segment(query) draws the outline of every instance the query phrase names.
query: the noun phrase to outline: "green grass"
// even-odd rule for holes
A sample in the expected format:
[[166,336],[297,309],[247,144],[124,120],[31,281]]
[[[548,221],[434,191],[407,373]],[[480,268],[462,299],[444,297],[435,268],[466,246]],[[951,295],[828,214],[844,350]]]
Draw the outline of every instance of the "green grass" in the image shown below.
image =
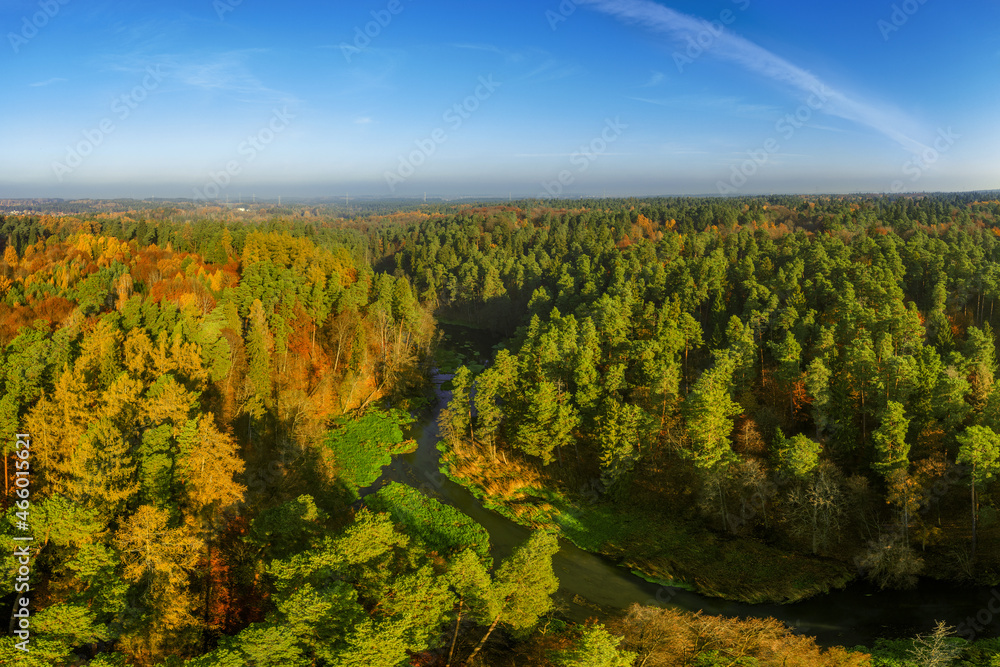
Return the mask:
[[402,428],[414,420],[409,414],[401,410],[382,411],[371,410],[359,418],[341,417],[336,421],[324,441],[325,449],[333,458],[341,481],[356,495],[358,489],[370,486],[381,476],[381,468],[391,463],[391,455],[410,452],[416,448],[415,441],[405,439]]
[[431,550],[443,555],[453,554],[468,548],[473,549],[484,562],[490,563],[490,545],[488,532],[479,524],[460,511],[426,496],[419,491],[403,484],[393,482],[381,489],[375,494],[366,498],[365,502],[372,510],[388,512],[395,522],[407,526],[409,532],[418,536]]
[[657,578],[646,574],[638,570],[631,570],[632,574],[648,582],[664,586],[681,589],[693,592],[697,592],[696,588],[687,582],[678,580]]

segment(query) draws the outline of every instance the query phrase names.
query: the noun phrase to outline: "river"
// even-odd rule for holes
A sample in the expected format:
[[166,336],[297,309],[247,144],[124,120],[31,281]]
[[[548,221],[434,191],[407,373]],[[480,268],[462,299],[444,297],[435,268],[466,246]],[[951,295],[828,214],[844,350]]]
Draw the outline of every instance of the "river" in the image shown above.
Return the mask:
[[[979,587],[962,588],[927,578],[912,591],[882,591],[862,581],[851,584],[846,588],[792,604],[751,604],[734,602],[648,582],[604,557],[581,550],[567,540],[560,540],[561,547],[553,559],[553,568],[561,584],[555,600],[563,616],[578,622],[594,616],[603,618],[635,603],[670,607],[735,617],[773,617],[787,624],[797,632],[816,637],[821,646],[869,645],[879,637],[910,637],[930,630],[939,619],[962,629],[966,619],[979,617],[977,637],[996,636],[1000,619],[1000,587],[995,599],[991,588]],[[485,527],[489,534],[495,563],[528,538],[530,530],[484,507],[469,491],[439,473],[438,415],[451,396],[441,385],[451,377],[437,374],[433,379],[436,405],[410,427],[419,447],[410,454],[396,456],[376,483],[361,492],[364,496],[391,481],[405,483],[442,502],[454,506]]]

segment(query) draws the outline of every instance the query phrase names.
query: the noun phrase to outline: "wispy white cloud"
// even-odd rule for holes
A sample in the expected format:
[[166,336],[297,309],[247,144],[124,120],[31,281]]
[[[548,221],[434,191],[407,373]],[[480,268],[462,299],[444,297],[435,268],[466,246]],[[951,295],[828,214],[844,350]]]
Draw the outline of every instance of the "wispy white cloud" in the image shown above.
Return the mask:
[[[572,157],[581,155],[580,151],[573,153],[521,153],[515,154],[511,157],[520,158],[534,158],[557,157]],[[631,155],[628,153],[621,153],[603,152],[600,156],[614,156]]]
[[844,133],[848,133],[849,131],[848,129],[835,127],[831,126],[812,123],[808,123],[806,126],[814,129],[831,132]]
[[179,82],[188,86],[214,92],[229,94],[237,97],[248,98],[252,101],[265,100],[286,103],[293,103],[298,101],[294,96],[267,86],[253,73],[248,63],[251,56],[262,51],[257,48],[220,53],[203,60],[193,61],[185,59],[176,63],[175,75]]
[[[771,153],[770,156],[781,157],[813,158],[816,156],[806,154],[783,152],[779,152],[775,153]],[[729,154],[734,158],[746,158],[746,153],[743,151],[735,151]]]
[[700,96],[680,95],[668,98],[654,98],[634,96],[628,98],[639,102],[672,108],[685,109],[709,109],[724,112],[734,116],[749,118],[762,118],[769,119],[780,113],[780,109],[772,105],[747,103],[736,97]]
[[255,56],[267,53],[266,49],[249,48],[215,53],[162,54],[140,53],[106,58],[104,69],[130,74],[141,78],[150,66],[164,72],[172,84],[225,96],[244,103],[299,104],[300,100],[295,95],[266,85],[253,72],[251,59]]
[[672,100],[666,99],[655,99],[639,97],[629,97],[629,99],[659,106],[665,106],[670,107],[677,106]]
[[549,82],[567,78],[578,75],[583,73],[583,69],[574,64],[560,61],[554,58],[543,62],[519,78],[518,80],[538,83],[543,82]]
[[747,117],[759,117],[766,116],[771,117],[779,111],[774,105],[759,104],[737,103],[734,108],[734,114]]
[[525,72],[515,80],[530,82],[548,82],[567,78],[581,74],[584,70],[574,63],[562,60],[543,49],[531,47],[518,50],[509,49],[487,43],[455,43],[448,45],[452,48],[475,51],[492,54],[502,57],[507,64],[521,66],[516,69]]
[[354,123],[360,125],[366,125],[374,123],[373,118],[365,116],[366,117],[359,117],[354,120]]
[[29,84],[30,87],[42,87],[47,86],[58,83],[67,82],[68,80],[64,78],[59,77],[55,77],[47,80],[33,83]]
[[711,151],[697,150],[675,149],[666,149],[663,151],[665,154],[676,155],[712,155]]
[[455,48],[467,50],[481,51],[491,53],[502,56],[507,61],[513,63],[523,62],[526,57],[526,53],[503,49],[493,44],[479,43],[457,43],[451,45]]
[[[756,44],[723,28],[706,52],[717,58],[731,62],[771,80],[792,88],[803,100],[816,95],[822,101],[822,109],[825,113],[843,118],[872,128],[912,152],[919,153],[926,149],[925,145],[909,136],[919,131],[916,123],[901,111],[851,96],[826,84],[815,75]],[[689,38],[697,39],[698,34],[705,30],[705,21],[677,11],[648,0],[577,0],[582,3],[624,21],[666,35],[684,45]]]
[[665,73],[657,71],[652,71],[650,79],[646,83],[641,86],[646,88],[651,87],[655,87],[661,84],[665,79]]

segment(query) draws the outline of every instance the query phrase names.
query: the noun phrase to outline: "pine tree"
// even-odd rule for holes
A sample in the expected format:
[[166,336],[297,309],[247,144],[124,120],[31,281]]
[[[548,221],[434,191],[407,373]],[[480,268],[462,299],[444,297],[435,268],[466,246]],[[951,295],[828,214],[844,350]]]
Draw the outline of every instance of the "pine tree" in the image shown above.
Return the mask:
[[490,446],[491,456],[495,459],[496,436],[501,426],[505,412],[504,407],[500,402],[505,402],[515,379],[516,361],[511,355],[509,351],[504,349],[499,351],[492,365],[481,373],[476,379],[476,389],[474,401],[477,416],[476,425],[480,437]]
[[700,470],[707,471],[731,461],[734,457],[729,440],[734,424],[733,418],[742,412],[742,408],[730,398],[730,387],[735,360],[725,351],[717,355],[716,363],[704,372],[695,384],[683,407],[684,416],[691,445],[684,453]]
[[879,427],[873,434],[873,442],[875,447],[876,459],[872,464],[875,469],[887,477],[893,470],[904,469],[908,466],[910,445],[906,440],[907,431],[910,420],[905,417],[903,405],[890,400],[881,414],[881,423]]
[[553,452],[572,442],[572,433],[578,422],[575,412],[567,401],[564,393],[560,393],[554,382],[542,381],[525,397],[526,405],[515,438],[515,445],[527,454],[540,458],[545,466],[554,460]]
[[831,404],[830,383],[831,373],[822,359],[817,357],[809,365],[806,376],[806,389],[812,400],[812,408],[813,420],[816,427],[816,434],[819,438],[828,428],[831,422]]
[[606,489],[612,488],[632,470],[640,456],[641,441],[648,432],[649,418],[638,405],[623,404],[609,397],[605,402],[596,421],[596,440],[600,447],[601,475]]
[[970,466],[970,483],[972,526],[972,555],[975,556],[977,537],[977,527],[978,509],[977,488],[982,486],[1000,470],[1000,436],[988,427],[978,426],[969,426],[957,439],[960,445],[957,461]]
[[589,420],[593,418],[597,408],[601,390],[600,383],[600,378],[597,366],[601,359],[600,340],[592,318],[584,318],[579,334],[580,339],[577,348],[577,357],[574,364],[575,401],[585,419]]
[[467,607],[476,615],[478,621],[489,624],[499,611],[498,606],[499,601],[493,593],[492,582],[485,565],[477,554],[470,548],[459,553],[450,563],[446,578],[458,597],[458,607],[456,615],[455,627],[449,650],[447,665],[450,665],[453,658],[463,614]]
[[551,610],[553,605],[551,596],[559,586],[552,568],[552,558],[559,548],[556,536],[544,531],[536,531],[501,564],[495,576],[488,609],[496,610],[488,630],[463,664],[469,664],[482,648],[498,624],[502,622],[514,631],[524,631],[533,627],[541,616]]
[[619,650],[618,645],[623,639],[610,634],[601,623],[585,627],[571,649],[556,653],[554,657],[555,664],[561,667],[631,667],[636,657],[635,653]]
[[271,354],[273,346],[273,338],[268,327],[263,305],[259,299],[254,299],[250,307],[247,343],[247,351],[249,358],[247,379],[248,389],[244,411],[254,419],[260,419],[271,406]]
[[967,373],[971,381],[971,396],[973,405],[980,409],[984,405],[993,385],[997,369],[996,352],[996,345],[992,330],[987,323],[983,328],[969,327],[966,332],[967,336],[963,352]]
[[800,368],[802,352],[802,348],[791,331],[787,331],[784,340],[777,344],[771,343],[772,354],[778,362],[777,377],[784,386],[789,395],[789,418],[794,420],[794,401],[795,385],[801,377],[801,372]]
[[467,431],[471,440],[474,434],[471,416],[472,406],[471,396],[472,382],[472,375],[470,370],[464,365],[457,369],[452,379],[452,396],[447,408],[441,412],[439,421],[443,435],[449,440],[457,441],[465,437]]
[[779,428],[776,440],[776,449],[778,464],[778,470],[789,477],[796,479],[804,479],[810,476],[816,469],[819,464],[819,456],[822,450],[821,445],[802,434],[786,439]]

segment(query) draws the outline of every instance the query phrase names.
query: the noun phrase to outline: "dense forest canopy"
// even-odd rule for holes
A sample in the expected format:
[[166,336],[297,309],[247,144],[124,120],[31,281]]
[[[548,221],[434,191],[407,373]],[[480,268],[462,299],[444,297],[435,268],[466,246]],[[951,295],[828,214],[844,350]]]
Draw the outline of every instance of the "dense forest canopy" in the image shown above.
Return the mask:
[[[350,211],[299,204],[242,211],[174,204],[144,207],[48,202],[37,215],[0,215],[0,439],[5,457],[2,600],[14,604],[19,523],[31,525],[31,651],[20,651],[16,634],[0,639],[0,658],[30,665],[544,665],[927,664],[926,659],[988,664],[998,652],[992,643],[949,641],[947,627],[914,643],[823,650],[774,621],[740,621],[663,609],[602,610],[599,622],[568,624],[554,605],[557,534],[660,580],[680,581],[707,593],[751,601],[799,599],[864,576],[887,588],[910,586],[922,575],[994,585],[1000,580],[1000,538],[995,485],[1000,466],[1000,421],[995,302],[1000,295],[1000,202],[992,194],[909,197],[656,198],[545,202],[376,204]],[[451,401],[441,415],[443,470],[493,509],[535,530],[504,559],[493,559],[486,530],[455,509],[397,483],[364,494],[393,455],[413,448],[406,425],[429,409],[432,368],[447,372]],[[504,341],[488,362],[451,368],[438,322],[456,323]],[[30,511],[15,494],[17,433],[30,433]]]

